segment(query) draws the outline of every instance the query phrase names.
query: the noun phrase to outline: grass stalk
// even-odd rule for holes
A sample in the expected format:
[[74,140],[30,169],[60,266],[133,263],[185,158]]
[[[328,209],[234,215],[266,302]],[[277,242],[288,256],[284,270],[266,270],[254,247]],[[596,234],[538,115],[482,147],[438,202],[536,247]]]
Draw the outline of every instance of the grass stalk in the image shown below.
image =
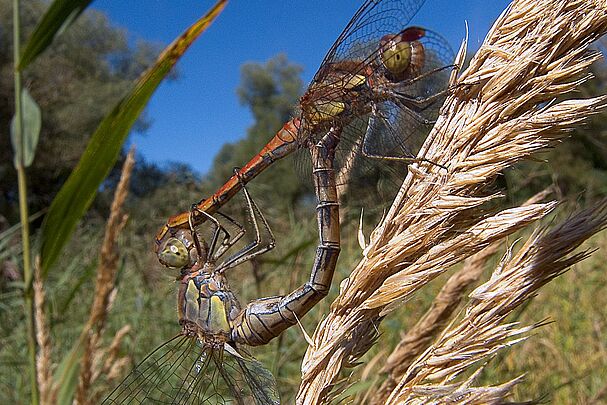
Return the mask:
[[24,304],[27,332],[28,350],[28,357],[31,391],[31,403],[37,405],[39,402],[39,397],[37,383],[36,356],[36,337],[32,288],[32,278],[31,255],[27,197],[27,185],[24,161],[22,95],[22,79],[18,64],[20,57],[20,0],[13,0],[13,62],[15,113],[15,123],[14,127],[16,142],[21,146],[16,149],[17,155],[15,160],[18,179],[19,206],[22,235],[23,278]]
[[92,389],[93,384],[100,375],[99,368],[111,369],[113,361],[117,361],[117,347],[121,342],[124,335],[128,332],[128,328],[118,334],[119,338],[115,341],[107,352],[107,359],[114,359],[108,364],[102,365],[100,360],[103,350],[100,345],[105,323],[113,301],[115,286],[115,281],[118,265],[119,254],[118,249],[118,237],[126,223],[127,215],[121,212],[128,194],[130,177],[135,162],[134,157],[134,149],[130,150],[122,169],[120,180],[115,191],[101,249],[95,287],[94,297],[89,318],[83,330],[84,352],[81,359],[79,379],[75,402],[77,404],[86,404],[91,403],[94,396]]

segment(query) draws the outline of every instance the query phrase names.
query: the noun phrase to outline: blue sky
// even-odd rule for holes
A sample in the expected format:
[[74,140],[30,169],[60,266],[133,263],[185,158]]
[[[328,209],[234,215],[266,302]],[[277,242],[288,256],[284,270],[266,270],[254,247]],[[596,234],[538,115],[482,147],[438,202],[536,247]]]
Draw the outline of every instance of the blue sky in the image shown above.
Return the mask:
[[[290,0],[232,1],[209,29],[197,41],[178,64],[179,80],[161,85],[149,103],[148,113],[153,125],[145,135],[135,134],[131,139],[141,154],[151,161],[162,163],[169,161],[186,162],[202,174],[209,169],[214,156],[225,142],[235,141],[243,137],[252,121],[249,111],[239,104],[236,91],[240,78],[240,66],[247,62],[264,62],[279,53],[285,53],[290,61],[304,66],[304,81],[309,82],[329,48],[363,1]],[[131,40],[143,39],[167,45],[212,5],[211,0],[96,0],[91,7],[106,12],[113,24],[128,30]],[[508,4],[506,0],[426,0],[425,4],[410,25],[421,25],[442,34],[456,51],[465,33],[465,20],[469,26],[469,47],[471,51],[477,49],[491,25]]]

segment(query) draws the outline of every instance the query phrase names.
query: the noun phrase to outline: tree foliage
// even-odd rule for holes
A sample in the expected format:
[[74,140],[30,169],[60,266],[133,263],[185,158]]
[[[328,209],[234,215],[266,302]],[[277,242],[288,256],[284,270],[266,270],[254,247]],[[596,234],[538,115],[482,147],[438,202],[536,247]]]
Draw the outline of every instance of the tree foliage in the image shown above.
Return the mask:
[[[293,107],[297,104],[303,88],[300,76],[302,68],[290,62],[285,55],[278,55],[264,64],[250,63],[243,65],[241,72],[241,83],[237,91],[241,103],[250,108],[253,115],[254,122],[243,139],[237,142],[225,145],[215,158],[213,166],[209,173],[207,183],[211,190],[219,186],[233,174],[234,167],[241,167],[261,149],[292,115]],[[292,156],[284,161],[276,163],[255,181],[255,185],[264,188],[258,194],[275,207],[286,207],[296,203],[310,188],[311,179],[299,177]]]
[[[71,27],[59,36],[47,52],[43,53],[24,73],[24,83],[42,109],[42,131],[36,160],[28,172],[31,208],[33,212],[47,206],[78,160],[89,137],[101,119],[130,86],[133,81],[154,58],[158,51],[155,45],[141,41],[134,47],[129,47],[125,31],[112,27],[105,14],[89,10]],[[10,35],[12,27],[10,0],[0,0],[0,128],[8,128],[13,111],[12,49]],[[13,218],[17,197],[16,182],[8,136],[1,136],[0,141],[0,214]],[[40,0],[23,1],[22,14],[23,37],[27,38],[47,6],[47,2]],[[143,130],[149,123],[144,119],[139,122],[138,130]]]

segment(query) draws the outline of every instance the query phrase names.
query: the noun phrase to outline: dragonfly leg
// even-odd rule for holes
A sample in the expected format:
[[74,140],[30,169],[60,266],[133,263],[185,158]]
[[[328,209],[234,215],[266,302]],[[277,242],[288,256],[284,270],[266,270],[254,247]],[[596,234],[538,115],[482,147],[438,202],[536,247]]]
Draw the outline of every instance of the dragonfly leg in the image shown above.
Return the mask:
[[275,239],[267,221],[250,195],[244,184],[242,184],[242,190],[245,196],[247,209],[249,216],[254,228],[255,236],[255,240],[250,243],[238,252],[231,256],[224,262],[217,267],[216,271],[224,271],[230,268],[235,267],[244,262],[275,248]]
[[412,78],[403,80],[398,82],[398,87],[405,87],[410,86],[415,83],[426,78],[427,77],[444,70],[453,69],[458,70],[460,69],[459,65],[454,64],[450,64],[436,68],[420,74]]
[[[229,216],[220,212],[216,212],[215,215],[211,215],[201,210],[194,204],[191,208],[191,212],[189,222],[195,245],[198,249],[200,257],[204,257],[200,253],[203,249],[208,253],[206,259],[214,262],[219,258],[245,234],[245,228],[240,224]],[[255,240],[250,243],[242,249],[231,256],[218,266],[214,271],[221,272],[227,270],[268,251],[274,248],[275,244],[275,239],[267,221],[250,195],[243,182],[241,182],[241,188],[244,194],[246,203],[247,211],[254,228],[255,236]],[[213,223],[215,229],[209,246],[200,242],[200,238],[194,229],[195,218],[199,218],[204,216]],[[221,216],[237,230],[233,237],[223,224],[214,216]],[[223,234],[223,239],[215,251],[220,234]],[[238,172],[238,168],[235,168],[235,174],[240,179]]]
[[215,261],[219,258],[232,246],[246,233],[244,226],[239,223],[227,215],[218,211],[215,215],[222,217],[236,229],[236,232],[232,237],[223,224],[222,229],[224,233],[224,239],[213,255],[213,261]]
[[[398,101],[411,109],[417,111],[422,111],[433,105],[437,101],[444,97],[450,90],[446,89],[427,97],[413,97],[402,93],[398,93]],[[420,117],[419,119],[423,122],[434,123],[424,119]]]
[[[370,143],[370,137],[369,133],[373,131],[373,127],[376,125],[376,120],[383,121],[383,125],[385,130],[394,132],[394,130],[386,118],[382,116],[378,110],[377,105],[373,104],[372,107],[372,112],[370,116],[366,131],[363,135],[358,148],[360,148],[361,155],[367,158],[388,160],[409,162],[410,161],[415,161],[418,159],[409,157],[396,155],[386,155],[377,153],[372,151]],[[409,114],[416,120],[426,123],[425,119],[415,111],[409,109],[404,111]],[[394,133],[394,138],[398,139],[398,134]]]
[[328,294],[340,249],[339,220],[339,207],[335,182],[334,163],[335,149],[339,140],[339,132],[331,129],[316,145],[310,148],[313,166],[313,180],[318,201],[317,210],[317,218],[320,240],[318,244],[310,278],[307,282],[286,296],[278,296],[259,299],[249,303],[233,322],[233,341],[250,345],[260,345],[265,344],[295,323],[312,308],[315,304]]
[[[194,204],[191,208],[189,221],[191,234],[199,256],[202,261],[214,261],[233,245],[244,235],[245,231],[244,227],[230,217],[217,211],[216,215],[222,217],[237,230],[233,235],[214,216],[202,211]],[[206,241],[201,240],[194,226],[194,216],[205,217],[212,223],[214,228],[210,243],[207,245]],[[224,235],[219,246],[216,250],[220,235]]]

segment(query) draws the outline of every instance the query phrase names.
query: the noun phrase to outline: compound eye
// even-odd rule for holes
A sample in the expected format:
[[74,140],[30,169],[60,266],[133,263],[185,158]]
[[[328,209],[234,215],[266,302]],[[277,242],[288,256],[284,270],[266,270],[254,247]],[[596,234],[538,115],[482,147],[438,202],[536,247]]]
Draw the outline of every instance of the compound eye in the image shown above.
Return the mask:
[[158,254],[158,258],[161,263],[168,267],[175,268],[183,268],[190,264],[190,257],[188,249],[182,241],[174,237],[170,237],[167,241],[165,245]]
[[382,44],[382,48],[380,57],[383,64],[390,73],[397,76],[401,74],[410,66],[412,51],[411,42],[400,40],[400,36],[396,36]]

